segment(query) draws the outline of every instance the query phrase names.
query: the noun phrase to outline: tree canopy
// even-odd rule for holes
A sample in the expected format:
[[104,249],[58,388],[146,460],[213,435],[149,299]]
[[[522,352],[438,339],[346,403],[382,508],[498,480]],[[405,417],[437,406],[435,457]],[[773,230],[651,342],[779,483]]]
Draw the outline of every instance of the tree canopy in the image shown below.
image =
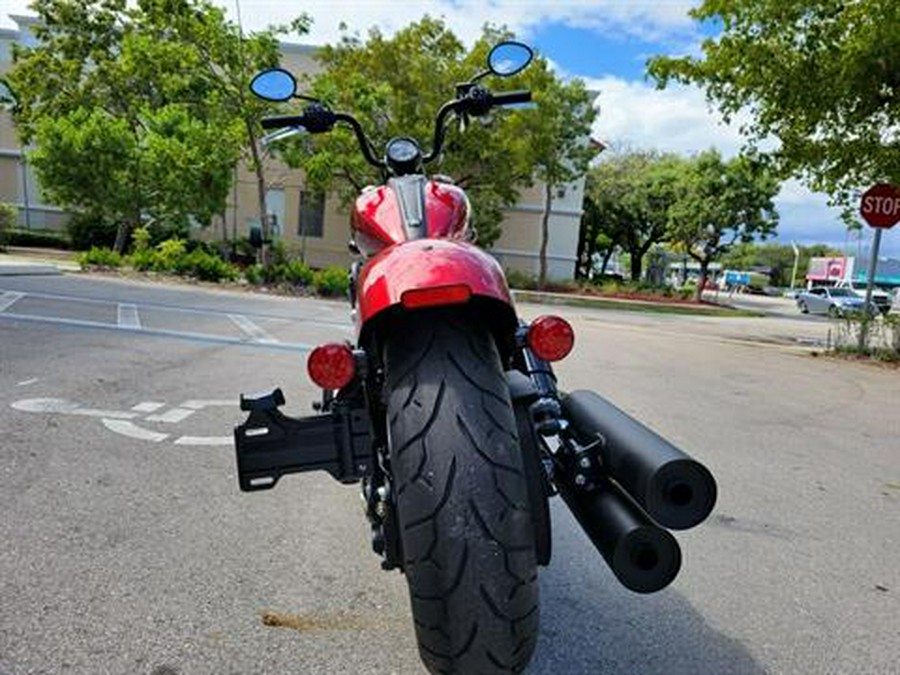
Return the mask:
[[668,208],[668,240],[700,263],[700,283],[698,287],[698,300],[707,276],[708,265],[737,243],[763,239],[775,233],[779,220],[773,201],[781,186],[765,167],[756,159],[740,155],[725,162],[717,150],[708,150],[690,160],[678,178],[675,198]]
[[768,153],[782,177],[798,175],[814,189],[829,193],[836,202],[848,205],[854,192],[878,181],[900,182],[900,30],[900,2],[888,0],[706,0],[690,13],[696,20],[722,26],[720,35],[704,40],[702,57],[656,57],[649,62],[649,72],[661,88],[673,81],[700,84],[727,119],[747,110],[751,118],[745,129],[751,145],[758,148],[775,139],[778,148]]
[[773,201],[780,186],[765,165],[754,158],[741,155],[726,161],[713,149],[692,157],[631,150],[614,154],[604,159],[591,169],[587,179],[584,236],[594,238],[593,250],[606,251],[607,259],[611,247],[620,246],[629,254],[632,280],[640,280],[643,259],[657,244],[664,243],[698,261],[701,267],[701,277],[705,278],[709,263],[726,253],[736,244],[765,238],[775,232],[778,220]]
[[[252,72],[278,62],[279,52],[274,30],[242,38],[237,26],[225,20],[224,11],[206,0],[140,0],[133,5],[122,0],[36,0],[32,6],[40,20],[35,26],[36,47],[15,46],[14,65],[7,78],[19,101],[13,115],[24,142],[34,141],[38,148],[29,156],[46,191],[61,205],[119,225],[116,248],[124,248],[130,228],[147,221],[173,229],[185,228],[190,220],[205,224],[224,209],[234,167],[250,143],[255,152],[255,124],[268,108],[245,93]],[[301,18],[292,28],[305,31],[306,20]]]
[[[414,137],[428,152],[433,141],[435,116],[441,105],[455,96],[456,86],[484,70],[489,47],[511,36],[510,32],[486,26],[481,37],[469,51],[441,20],[426,17],[387,37],[375,28],[363,39],[346,35],[339,44],[324,47],[317,56],[325,69],[310,79],[308,91],[337,110],[350,112],[360,121],[379,152],[394,135]],[[584,91],[583,85],[569,84],[569,89],[552,91],[565,97],[557,101],[549,87],[562,87],[544,59],[539,58],[519,75],[507,78],[489,77],[480,82],[494,91],[532,89],[539,110],[518,111],[494,110],[487,118],[470,120],[464,132],[451,123],[443,155],[428,171],[452,176],[467,192],[473,204],[473,222],[481,245],[490,245],[500,234],[501,209],[516,202],[519,188],[530,185],[543,166],[562,176],[554,157],[536,150],[548,147],[552,135],[564,156],[575,157],[579,152],[563,133],[570,134],[573,130],[561,128],[558,116],[571,113],[571,105],[584,100],[571,92]],[[348,129],[337,127],[333,133],[287,141],[281,147],[287,163],[304,168],[309,182],[324,191],[335,191],[350,200],[362,186],[379,181],[379,175],[361,158],[355,138]],[[552,117],[549,106],[558,108]]]
[[669,219],[668,212],[676,197],[676,188],[679,176],[683,171],[687,161],[676,155],[642,151],[625,151],[602,159],[589,173],[586,190],[597,209],[603,224],[599,231],[621,245],[629,255],[632,280],[640,279],[643,258],[652,247],[666,238]]

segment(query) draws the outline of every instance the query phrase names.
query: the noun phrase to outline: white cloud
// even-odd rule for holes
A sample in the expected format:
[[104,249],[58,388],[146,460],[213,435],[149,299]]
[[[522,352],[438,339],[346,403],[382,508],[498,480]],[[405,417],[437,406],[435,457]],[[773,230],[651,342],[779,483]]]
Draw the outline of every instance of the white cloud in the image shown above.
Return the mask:
[[[350,30],[364,33],[374,25],[387,34],[426,14],[446,19],[450,27],[465,41],[471,42],[478,36],[484,23],[505,24],[524,37],[545,23],[557,23],[596,31],[609,39],[634,38],[663,43],[683,43],[688,36],[694,35],[695,28],[686,13],[693,3],[689,0],[404,0],[308,0],[298,4],[280,0],[240,0],[242,20],[246,30],[258,30],[274,23],[285,23],[301,12],[308,12],[314,19],[312,31],[304,40],[316,44],[332,42],[340,37],[339,24],[344,21]],[[28,0],[3,0],[0,16],[0,25],[13,26],[7,14],[28,14]],[[236,0],[214,0],[234,17]]]
[[[594,127],[594,136],[608,143],[645,149],[652,149],[689,155],[714,147],[727,157],[739,152],[744,143],[739,127],[749,119],[740,115],[730,124],[725,124],[720,114],[709,106],[702,91],[694,87],[674,86],[659,91],[650,83],[608,76],[600,78],[584,78],[589,89],[600,92],[597,101],[600,113]],[[843,248],[846,240],[846,230],[840,218],[840,211],[827,205],[827,196],[812,192],[797,180],[787,180],[775,202],[780,215],[779,241],[795,240],[807,244],[820,242]],[[900,235],[889,233],[883,239],[884,253],[894,255],[900,254]]]
[[[307,0],[298,4],[274,0],[240,0],[243,23],[246,30],[258,30],[274,23],[286,23],[300,11],[306,11],[314,18],[312,32],[301,41],[316,44],[333,42],[340,37],[339,24],[344,21],[351,30],[364,33],[374,25],[389,34],[425,14],[444,17],[452,30],[468,43],[477,38],[484,23],[505,24],[525,39],[543,24],[557,23],[598,32],[598,42],[637,39],[658,43],[662,50],[673,54],[696,53],[700,37],[686,10],[696,3],[691,0],[457,0]],[[674,86],[660,92],[648,83],[611,77],[585,78],[589,87],[602,92],[599,98],[601,113],[595,126],[595,136],[604,140],[688,154],[716,146],[726,157],[737,153],[744,143],[738,128],[744,117],[726,126],[716,112],[710,110],[702,92],[694,88]],[[814,194],[794,180],[785,183],[777,201],[781,215],[780,238],[810,243],[816,241],[842,243],[846,236],[836,210],[827,206],[825,196]],[[28,14],[28,0],[1,0],[0,25],[12,26],[7,14]],[[889,232],[884,239],[889,251],[900,252],[899,234]],[[236,0],[216,0],[233,18]]]

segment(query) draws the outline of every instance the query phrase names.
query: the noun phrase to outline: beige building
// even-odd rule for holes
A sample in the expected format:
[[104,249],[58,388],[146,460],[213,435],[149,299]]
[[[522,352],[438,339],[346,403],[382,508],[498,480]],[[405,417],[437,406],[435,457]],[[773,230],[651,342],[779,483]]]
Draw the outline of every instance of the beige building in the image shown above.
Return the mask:
[[[277,233],[291,250],[303,253],[307,262],[314,266],[344,265],[348,263],[349,213],[335,198],[321,199],[304,188],[303,172],[291,169],[271,159],[266,172],[268,183],[267,206],[278,224]],[[0,111],[0,202],[10,203],[19,209],[19,225],[33,229],[62,229],[69,215],[57,206],[45,202],[34,172],[28,167],[8,111]],[[535,275],[539,270],[540,223],[544,200],[542,184],[521,193],[518,203],[506,212],[502,226],[503,233],[491,250],[504,267]],[[551,278],[566,279],[573,277],[577,249],[584,179],[558,191],[554,198],[549,224],[548,271]],[[245,167],[239,167],[224,219],[218,218],[209,228],[197,231],[196,235],[208,240],[246,236],[251,226],[259,222],[255,176]],[[18,29],[0,29],[0,76],[11,67],[12,43],[33,44],[34,39],[29,28],[35,23],[33,17],[10,16]],[[320,67],[315,59],[315,48],[307,45],[282,44],[283,66],[297,74],[314,74]]]

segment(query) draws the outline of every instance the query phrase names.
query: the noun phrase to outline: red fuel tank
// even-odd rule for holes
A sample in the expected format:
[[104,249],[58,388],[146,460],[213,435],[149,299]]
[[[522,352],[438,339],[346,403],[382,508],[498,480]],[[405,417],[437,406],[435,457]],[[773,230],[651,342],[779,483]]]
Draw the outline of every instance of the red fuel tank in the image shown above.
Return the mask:
[[[389,184],[369,189],[357,198],[352,214],[351,222],[357,246],[364,255],[371,256],[388,246],[409,240],[400,209],[400,203],[394,189]],[[464,240],[468,237],[469,203],[463,190],[451,184],[430,180],[424,184],[424,212],[427,229],[426,239],[453,239]]]

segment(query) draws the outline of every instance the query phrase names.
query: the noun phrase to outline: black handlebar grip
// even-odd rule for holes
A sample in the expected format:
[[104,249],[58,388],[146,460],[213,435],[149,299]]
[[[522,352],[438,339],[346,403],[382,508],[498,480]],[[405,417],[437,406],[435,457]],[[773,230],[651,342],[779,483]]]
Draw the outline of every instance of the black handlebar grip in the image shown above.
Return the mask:
[[261,125],[263,129],[276,129],[295,126],[304,126],[304,117],[302,116],[282,116],[265,118],[261,120]]
[[518,90],[497,94],[493,94],[492,101],[492,105],[496,106],[531,102],[532,98],[532,94],[531,91],[525,90]]

